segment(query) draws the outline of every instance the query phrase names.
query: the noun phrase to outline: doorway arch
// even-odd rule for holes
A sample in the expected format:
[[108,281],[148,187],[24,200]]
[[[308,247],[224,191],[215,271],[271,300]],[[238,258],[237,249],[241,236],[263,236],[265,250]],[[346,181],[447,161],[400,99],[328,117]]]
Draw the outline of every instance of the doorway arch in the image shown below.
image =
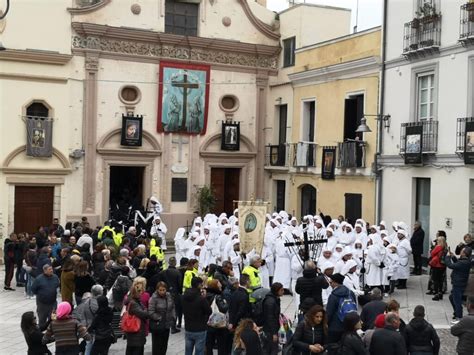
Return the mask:
[[301,217],[308,215],[316,215],[316,194],[317,192],[315,187],[309,184],[305,184],[300,187],[300,202],[301,200],[300,211]]

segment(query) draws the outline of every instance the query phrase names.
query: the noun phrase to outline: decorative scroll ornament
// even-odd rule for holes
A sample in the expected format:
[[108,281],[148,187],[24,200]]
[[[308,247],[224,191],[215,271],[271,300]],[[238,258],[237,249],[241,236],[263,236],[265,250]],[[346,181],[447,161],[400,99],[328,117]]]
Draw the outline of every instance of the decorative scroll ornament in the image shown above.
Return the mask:
[[174,59],[190,60],[200,62],[214,63],[228,65],[236,65],[256,68],[269,69],[278,69],[278,60],[277,56],[262,56],[232,52],[224,52],[215,50],[187,48],[178,46],[136,42],[95,37],[91,36],[84,37],[82,36],[74,36],[72,42],[73,48],[82,49],[90,49],[99,50],[105,52],[154,57]]

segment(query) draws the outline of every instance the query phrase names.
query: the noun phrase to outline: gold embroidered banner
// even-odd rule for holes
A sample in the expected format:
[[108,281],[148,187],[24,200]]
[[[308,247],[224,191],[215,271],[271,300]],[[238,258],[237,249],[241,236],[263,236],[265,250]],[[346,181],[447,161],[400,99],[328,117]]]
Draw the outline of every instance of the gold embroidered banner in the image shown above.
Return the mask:
[[244,201],[238,201],[239,229],[241,251],[248,254],[253,248],[257,253],[261,254],[264,240],[265,220],[268,208],[268,202]]

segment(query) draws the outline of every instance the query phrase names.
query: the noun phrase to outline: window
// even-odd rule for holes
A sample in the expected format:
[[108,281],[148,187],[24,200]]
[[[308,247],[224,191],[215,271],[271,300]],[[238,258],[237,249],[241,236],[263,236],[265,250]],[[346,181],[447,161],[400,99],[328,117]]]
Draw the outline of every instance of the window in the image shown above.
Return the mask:
[[278,137],[278,143],[281,144],[286,144],[287,136],[287,106],[288,105],[284,104],[278,106],[279,110],[279,120],[278,124],[279,128]]
[[346,193],[345,196],[345,215],[346,219],[350,224],[354,224],[357,219],[362,218],[362,194]]
[[26,115],[32,117],[48,117],[49,115],[49,110],[43,103],[39,102],[33,102],[33,103],[29,105],[26,109]]
[[[421,224],[426,236],[430,235],[430,195],[431,186],[430,182],[430,178],[415,178],[415,184],[416,190],[415,195],[416,207],[415,216],[416,220],[421,222]],[[424,246],[425,256],[429,249],[429,238],[424,238]]]
[[429,120],[434,118],[434,99],[435,95],[434,78],[434,73],[430,73],[426,74],[419,74],[417,77],[417,120]]
[[307,101],[303,103],[303,110],[302,133],[302,142],[314,142],[315,138],[315,101]]
[[283,62],[283,66],[286,67],[294,66],[295,62],[295,43],[296,37],[292,37],[287,39],[283,40],[283,57],[284,55]]
[[344,124],[344,140],[352,140],[356,139],[363,140],[363,133],[357,133],[356,131],[360,124],[364,113],[364,95],[355,95],[345,99]]
[[285,210],[285,192],[286,184],[285,180],[275,180],[276,184],[276,211],[280,211]]
[[182,2],[178,2],[175,0],[166,0],[165,7],[165,33],[188,36],[197,36],[198,16],[199,4]]
[[171,199],[172,202],[186,202],[187,200],[187,178],[172,178]]

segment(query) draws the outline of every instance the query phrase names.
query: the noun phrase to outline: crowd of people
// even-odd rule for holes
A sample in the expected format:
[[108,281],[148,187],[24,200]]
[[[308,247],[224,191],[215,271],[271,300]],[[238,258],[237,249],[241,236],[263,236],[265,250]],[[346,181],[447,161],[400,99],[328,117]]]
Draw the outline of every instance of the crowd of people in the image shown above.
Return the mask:
[[[13,290],[11,283],[15,276],[16,287],[25,287],[25,296],[36,300],[36,312],[23,313],[21,324],[30,354],[50,354],[47,344],[54,341],[56,354],[107,354],[111,345],[122,337],[126,343],[126,355],[143,354],[147,338],[151,338],[153,354],[166,354],[170,335],[185,330],[185,354],[278,354],[282,349],[284,354],[439,354],[440,345],[436,330],[425,319],[425,308],[421,305],[416,307],[408,325],[399,316],[399,304],[392,298],[386,298],[398,289],[407,289],[407,278],[421,274],[424,234],[420,223],[414,224],[413,233],[404,222],[393,222],[389,231],[385,221],[373,226],[360,219],[353,223],[340,216],[336,220],[324,215],[304,216],[301,223],[284,211],[267,216],[262,250],[243,251],[240,247],[238,210],[230,216],[209,214],[203,217],[196,216],[189,232],[180,227],[174,237],[175,255],[166,260],[164,251],[167,229],[159,215],[154,216],[150,234],[139,234],[133,226],[124,232],[122,226],[108,222],[93,230],[85,217],[79,222],[60,225],[56,218],[49,227],[40,227],[34,235],[12,233],[5,241],[5,291]],[[468,234],[453,253],[447,246],[445,232],[439,231],[430,252],[430,290],[434,301],[442,299],[446,286],[446,268],[451,269],[453,319],[452,334],[459,337],[458,354],[472,354],[474,339],[474,298],[467,298],[468,316],[463,317],[463,297],[471,269],[472,239]],[[282,315],[280,300],[285,293],[292,295],[297,314]],[[410,274],[410,257],[416,265]]]

